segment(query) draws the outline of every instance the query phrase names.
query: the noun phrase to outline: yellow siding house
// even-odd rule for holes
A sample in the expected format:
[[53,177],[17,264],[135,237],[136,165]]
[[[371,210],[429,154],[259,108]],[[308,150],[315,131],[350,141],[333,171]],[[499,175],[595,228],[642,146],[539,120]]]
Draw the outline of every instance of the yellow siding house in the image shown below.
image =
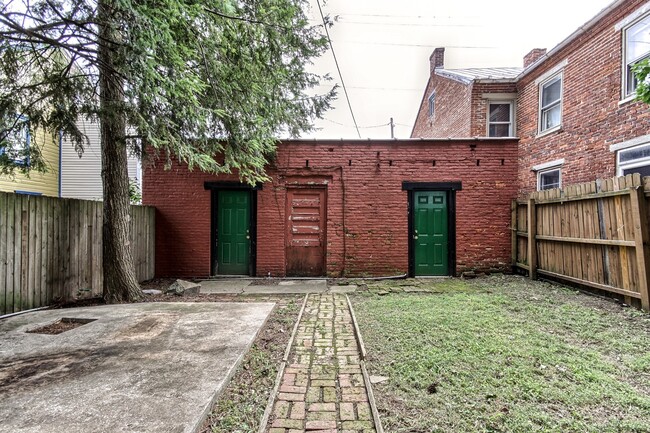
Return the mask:
[[32,171],[27,175],[16,172],[14,176],[4,176],[0,175],[0,191],[27,194],[42,195],[56,197],[60,197],[60,181],[61,141],[58,137],[53,137],[51,133],[47,133],[43,130],[39,130],[27,138],[28,146],[39,146],[48,171],[44,173]]

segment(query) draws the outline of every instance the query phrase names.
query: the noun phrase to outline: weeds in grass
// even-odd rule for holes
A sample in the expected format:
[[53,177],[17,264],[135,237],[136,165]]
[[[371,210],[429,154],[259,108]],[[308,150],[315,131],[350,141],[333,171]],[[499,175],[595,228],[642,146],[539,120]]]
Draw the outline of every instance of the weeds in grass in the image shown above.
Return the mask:
[[370,372],[391,377],[388,383],[377,385],[375,390],[386,431],[395,432],[650,432],[650,327],[647,315],[555,286],[509,276],[471,281],[452,280],[440,285],[445,289],[433,294],[394,293],[382,296],[368,295],[354,297],[356,312],[368,351]]
[[244,359],[224,393],[215,404],[204,426],[203,432],[222,433],[252,433],[257,431],[275,381],[279,365],[298,314],[299,306],[294,299],[289,300],[285,298],[279,302],[268,321]]

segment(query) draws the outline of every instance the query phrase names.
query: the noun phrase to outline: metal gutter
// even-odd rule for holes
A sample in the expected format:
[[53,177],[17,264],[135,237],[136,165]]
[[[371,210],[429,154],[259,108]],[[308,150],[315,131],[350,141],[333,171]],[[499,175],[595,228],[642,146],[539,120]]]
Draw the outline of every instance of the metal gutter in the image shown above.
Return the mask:
[[523,70],[516,78],[517,82],[537,68],[548,59],[560,51],[565,47],[594,26],[604,17],[621,4],[625,3],[626,0],[615,0],[614,2],[604,8],[595,16],[580,27],[556,46],[542,56],[536,61]]

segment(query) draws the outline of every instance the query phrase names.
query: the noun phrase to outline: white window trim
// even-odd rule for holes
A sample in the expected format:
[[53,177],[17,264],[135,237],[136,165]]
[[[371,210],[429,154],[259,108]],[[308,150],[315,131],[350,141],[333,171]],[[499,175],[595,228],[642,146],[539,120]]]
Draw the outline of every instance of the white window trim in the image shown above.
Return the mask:
[[[538,84],[538,130],[537,137],[542,136],[561,129],[563,121],[564,83],[563,70],[561,70]],[[547,129],[542,130],[542,118],[543,116],[542,107],[543,87],[548,83],[560,76],[560,97],[559,101],[560,111],[560,119],[558,125]]]
[[642,147],[650,145],[650,142],[645,142],[638,144],[620,148],[616,149],[616,172],[617,176],[622,176],[625,169],[638,168],[636,167],[646,166],[650,165],[650,157],[645,157],[622,163],[620,161],[621,151],[629,150],[633,149],[637,147]]
[[558,188],[562,188],[562,168],[565,162],[565,158],[562,158],[533,166],[532,171],[536,172],[537,186],[536,185],[537,191],[541,191],[541,176],[542,174],[554,171],[559,171],[559,183]]
[[[621,48],[622,55],[621,66],[621,92],[619,105],[621,105],[632,100],[636,99],[636,92],[627,93],[628,82],[627,65],[627,31],[633,26],[643,19],[649,16],[650,4],[646,4],[645,6],[639,9],[625,19],[625,24],[616,30],[622,31],[621,40],[622,45]],[[640,57],[639,61],[645,59]]]
[[620,21],[614,26],[615,31],[617,32],[621,30],[625,27],[629,27],[632,23],[636,21],[643,15],[650,11],[650,2],[647,2],[642,6]]
[[650,144],[650,134],[641,136],[622,142],[610,145],[609,152],[614,152],[645,144]]
[[541,171],[553,168],[561,167],[565,162],[565,158],[561,158],[556,160],[536,165],[532,167],[532,171]]
[[482,93],[481,98],[484,99],[491,101],[489,102],[506,101],[513,101],[517,99],[518,94],[516,93]]
[[539,85],[548,81],[559,73],[563,71],[563,70],[568,64],[568,59],[566,59],[556,65],[541,75],[535,80],[535,84],[539,86]]
[[554,171],[558,171],[558,176],[559,180],[558,185],[556,188],[562,188],[562,166],[556,166],[551,168],[540,170],[537,173],[537,191],[542,191],[541,186],[541,176],[544,174],[549,173]]
[[[434,91],[432,92],[431,92],[427,99],[428,118],[432,120],[435,116],[435,91]],[[432,106],[431,101],[433,97],[433,109],[432,111],[431,104]]]
[[486,121],[486,137],[490,137],[490,124],[506,124],[506,122],[490,122],[490,105],[495,104],[510,104],[510,111],[509,134],[507,137],[516,137],[515,113],[516,105],[514,100],[493,100],[489,99],[487,104]]

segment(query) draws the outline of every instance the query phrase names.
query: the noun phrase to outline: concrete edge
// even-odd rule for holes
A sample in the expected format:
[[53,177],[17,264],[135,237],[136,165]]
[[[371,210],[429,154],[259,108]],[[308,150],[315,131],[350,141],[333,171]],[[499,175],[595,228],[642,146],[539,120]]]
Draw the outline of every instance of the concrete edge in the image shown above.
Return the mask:
[[202,427],[210,412],[210,411],[217,400],[223,393],[232,379],[232,378],[257,338],[259,334],[266,324],[273,311],[277,306],[276,302],[273,307],[245,349],[227,373],[221,385],[214,392],[208,404],[204,408],[200,416],[194,426],[190,431],[194,433],[200,433]]
[[368,373],[366,368],[365,361],[361,360],[360,362],[365,384],[370,407],[373,416],[373,420],[375,425],[375,429],[377,433],[384,433],[380,418],[371,384]]
[[24,310],[16,312],[3,315],[0,315],[0,320],[9,318],[17,316],[46,309],[50,308],[50,306],[42,306],[44,307],[40,307],[32,309]]
[[275,401],[286,366],[286,362],[284,360],[281,364],[277,374],[274,386],[269,396],[267,403],[258,431],[258,433],[265,433],[266,429],[271,413],[273,409],[273,405]]
[[363,340],[360,331],[354,310],[348,295],[346,293],[346,297],[354,328],[361,359],[360,363],[366,389],[368,399],[372,414],[376,432],[379,433],[384,433],[376,403],[372,386],[366,366],[365,361],[367,354]]
[[356,337],[357,337],[357,343],[360,354],[360,359],[365,360],[367,355],[366,351],[356,317],[355,313],[348,295],[346,294],[346,298],[348,305],[349,310],[351,314],[353,324]]
[[282,360],[286,363],[288,360],[293,343],[298,330],[299,325],[305,310],[309,294],[305,294],[302,305],[293,328],[292,333],[286,347],[284,355]]
[[267,403],[258,431],[258,433],[265,433],[266,429],[280,385],[292,346],[301,320],[304,312],[309,294],[304,295],[303,303],[287,345],[283,359],[277,374],[274,386],[269,396]]

